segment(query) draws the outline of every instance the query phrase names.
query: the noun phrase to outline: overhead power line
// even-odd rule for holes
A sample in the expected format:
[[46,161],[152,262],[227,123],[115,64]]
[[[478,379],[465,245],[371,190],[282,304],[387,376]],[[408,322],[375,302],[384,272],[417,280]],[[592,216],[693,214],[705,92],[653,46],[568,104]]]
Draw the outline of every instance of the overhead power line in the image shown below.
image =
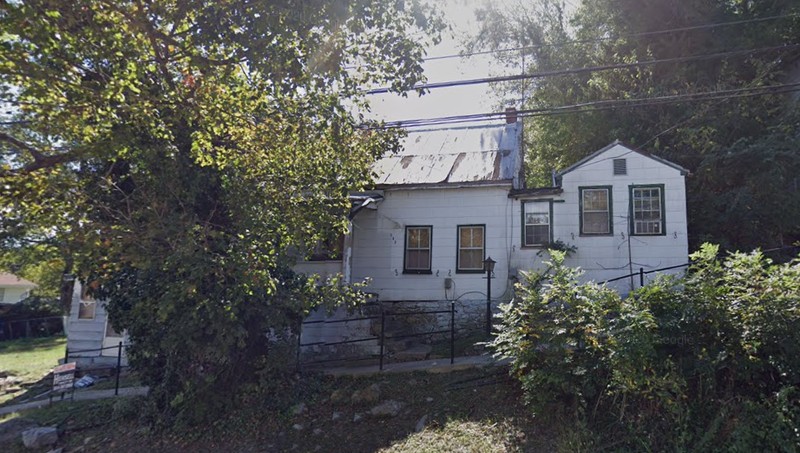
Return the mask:
[[[415,86],[407,91],[435,89],[452,87],[504,82],[560,76],[621,69],[627,69],[662,63],[675,63],[720,58],[779,50],[789,50],[799,48],[800,44],[783,44],[785,45],[748,49],[744,49],[706,54],[685,56],[661,59],[655,59],[629,63],[622,63],[589,67],[539,72],[534,73],[472,79],[467,79],[421,84]],[[363,92],[370,95],[388,93],[392,89],[387,87],[372,89]]]
[[656,30],[652,31],[618,35],[588,39],[568,40],[558,42],[489,50],[436,56],[424,58],[423,62],[457,58],[462,58],[480,55],[521,51],[552,47],[560,47],[575,44],[583,44],[596,43],[627,38],[635,38],[690,31],[705,29],[710,29],[728,26],[739,25],[769,21],[787,18],[798,17],[796,14],[788,14],[784,15],[777,15],[758,18],[716,23],[700,24],[693,26]]
[[[722,27],[755,23],[790,18],[799,17],[795,14],[787,14],[785,15],[777,15],[751,19],[746,19],[734,21],[702,24],[691,26],[634,33],[587,39],[568,40],[550,43],[505,48],[434,56],[421,59],[422,62],[426,62],[458,58],[465,58],[475,56],[513,52],[554,47],[561,47],[569,45],[597,43],[629,38],[636,38],[689,31],[718,28]],[[343,68],[346,69],[355,69],[361,65],[350,65]]]
[[[517,118],[585,113],[622,108],[644,107],[648,106],[689,102],[695,102],[781,94],[791,92],[800,91],[800,82],[796,83],[734,89],[653,97],[616,100],[604,100],[554,107],[520,110],[516,112]],[[373,127],[373,129],[406,128],[493,121],[505,118],[507,112],[489,112],[483,113],[420,119],[412,119],[385,123],[381,126]]]

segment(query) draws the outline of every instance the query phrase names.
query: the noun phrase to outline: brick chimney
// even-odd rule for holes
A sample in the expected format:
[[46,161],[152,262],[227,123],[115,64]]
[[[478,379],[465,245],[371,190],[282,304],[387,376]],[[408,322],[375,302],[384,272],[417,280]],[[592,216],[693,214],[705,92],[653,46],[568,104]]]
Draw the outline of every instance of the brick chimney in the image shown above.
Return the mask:
[[505,110],[506,123],[509,124],[516,123],[517,121],[517,111],[515,107],[507,107]]

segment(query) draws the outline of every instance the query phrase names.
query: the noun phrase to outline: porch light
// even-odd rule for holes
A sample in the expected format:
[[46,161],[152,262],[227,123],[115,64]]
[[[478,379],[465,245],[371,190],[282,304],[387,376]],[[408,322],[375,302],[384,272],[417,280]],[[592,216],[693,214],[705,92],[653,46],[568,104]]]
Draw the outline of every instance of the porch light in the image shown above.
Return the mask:
[[490,256],[483,261],[484,269],[484,271],[490,274],[494,272],[496,262],[497,261],[493,260]]
[[485,273],[486,271],[487,287],[487,294],[486,309],[486,334],[488,338],[491,334],[491,282],[492,276],[496,262],[491,257],[487,257],[483,262],[484,268]]

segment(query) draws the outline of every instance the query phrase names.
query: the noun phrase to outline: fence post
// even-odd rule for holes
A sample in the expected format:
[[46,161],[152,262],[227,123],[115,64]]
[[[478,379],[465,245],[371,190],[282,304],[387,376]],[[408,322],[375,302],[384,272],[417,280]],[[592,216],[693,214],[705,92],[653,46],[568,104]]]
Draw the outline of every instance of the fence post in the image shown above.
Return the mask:
[[301,318],[299,325],[298,324],[297,340],[296,363],[296,372],[300,372],[301,349],[302,331],[302,326],[303,322]]
[[644,271],[643,267],[640,267],[639,272],[640,283],[640,287],[643,287],[644,285]]
[[380,349],[379,370],[381,371],[383,370],[384,356],[385,332],[385,312],[381,309],[381,321],[380,344]]
[[123,344],[121,340],[118,345],[118,352],[116,372],[115,392],[115,396],[118,396],[121,367],[121,357]]
[[69,348],[67,347],[65,347],[65,349],[64,364],[65,364],[69,362]]
[[455,333],[454,329],[455,323],[454,318],[455,320],[455,301],[451,301],[451,318],[450,323],[451,327],[450,344],[450,360],[451,366],[454,362],[454,339]]

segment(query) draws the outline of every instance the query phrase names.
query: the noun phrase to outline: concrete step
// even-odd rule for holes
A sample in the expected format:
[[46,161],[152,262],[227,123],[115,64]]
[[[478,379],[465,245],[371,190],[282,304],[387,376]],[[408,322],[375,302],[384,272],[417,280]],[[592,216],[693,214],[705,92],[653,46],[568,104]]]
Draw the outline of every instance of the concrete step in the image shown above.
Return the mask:
[[397,351],[394,353],[393,358],[398,361],[408,361],[425,360],[430,356],[432,349],[431,345],[418,344],[410,346],[403,350]]

